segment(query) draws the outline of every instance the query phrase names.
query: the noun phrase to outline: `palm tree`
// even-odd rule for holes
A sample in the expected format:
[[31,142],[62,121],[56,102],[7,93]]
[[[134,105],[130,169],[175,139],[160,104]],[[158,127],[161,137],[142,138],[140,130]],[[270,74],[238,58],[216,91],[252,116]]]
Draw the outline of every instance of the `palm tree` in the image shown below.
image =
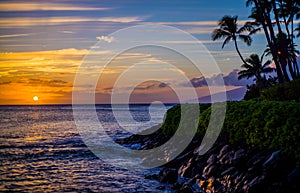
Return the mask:
[[[285,62],[282,60],[280,61],[281,58],[278,55],[279,51],[277,46],[275,44],[276,35],[273,27],[273,23],[271,18],[272,4],[269,0],[247,0],[246,5],[247,7],[253,4],[252,13],[249,17],[250,18],[255,19],[255,22],[251,22],[253,26],[257,27],[261,26],[264,31],[265,36],[276,66],[276,70],[279,82],[281,83],[285,81],[283,74],[283,71],[280,64]],[[254,34],[256,32],[260,30],[258,29],[251,32],[250,34]]]
[[[278,34],[275,40],[275,45],[279,48],[280,48],[278,55],[282,55],[282,56],[287,63],[288,64],[284,65],[281,66],[283,71],[285,75],[287,80],[289,79],[289,75],[287,73],[286,68],[288,65],[289,72],[292,78],[292,79],[296,79],[299,75],[299,71],[298,66],[296,61],[295,63],[298,53],[299,55],[299,51],[296,48],[296,44],[293,43],[291,39],[290,39],[287,37],[289,36],[284,33],[280,34],[282,35]],[[271,55],[271,53],[270,48],[269,45],[265,51],[266,55],[267,56]]]
[[237,22],[238,16],[230,16],[226,15],[220,20],[218,24],[219,28],[214,30],[212,34],[212,40],[214,41],[218,39],[223,39],[225,38],[222,48],[232,40],[233,41],[234,41],[235,48],[237,52],[243,63],[246,63],[238,48],[237,39],[239,39],[246,43],[249,47],[251,45],[252,41],[251,36],[242,34],[247,31],[251,31],[252,30],[251,26],[247,25],[245,25],[239,28]]
[[292,40],[293,40],[294,36],[294,20],[295,18],[298,19],[300,18],[300,2],[297,2],[293,0],[278,0],[279,8],[279,17],[282,18],[286,29],[286,33],[288,34],[288,38]]
[[[289,43],[288,47],[289,49],[289,53],[285,56],[289,59],[288,60],[289,69],[293,79],[294,79],[300,76],[300,74],[297,62],[297,54],[299,54],[300,53],[296,50],[296,46],[294,43],[294,37],[295,39],[294,32],[298,30],[296,29],[295,31],[294,26],[294,19],[300,19],[300,3],[299,1],[289,0],[277,0],[279,5],[279,17],[283,19],[287,35],[288,35],[288,39]],[[293,64],[293,69],[292,66],[292,62]]]
[[300,37],[300,24],[299,22],[297,29],[296,27],[295,31],[298,32],[297,37]]
[[245,68],[245,70],[241,70],[238,74],[239,74],[238,78],[239,80],[245,78],[249,79],[250,78],[255,77],[256,85],[258,85],[259,88],[264,88],[265,86],[264,81],[265,77],[261,74],[270,73],[274,71],[274,69],[268,66],[272,63],[270,62],[272,61],[268,60],[263,64],[263,59],[264,55],[263,54],[260,58],[257,54],[253,54],[248,58],[246,58],[246,63],[245,63],[240,67]]

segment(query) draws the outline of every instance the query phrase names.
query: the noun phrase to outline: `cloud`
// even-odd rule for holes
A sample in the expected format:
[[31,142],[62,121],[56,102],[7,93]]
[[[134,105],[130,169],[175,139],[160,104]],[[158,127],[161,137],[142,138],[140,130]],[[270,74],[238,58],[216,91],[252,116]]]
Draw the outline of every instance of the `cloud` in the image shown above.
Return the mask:
[[85,17],[37,17],[15,17],[11,18],[2,18],[0,21],[0,27],[5,28],[21,27],[42,26],[49,26],[67,24],[75,23],[92,22],[101,22],[122,23],[127,23],[138,22],[142,20],[142,18],[140,17],[103,17],[101,18]]
[[51,3],[39,2],[41,3],[30,3],[20,2],[18,3],[0,3],[0,11],[4,12],[17,11],[98,11],[109,10],[110,8],[89,7],[75,6],[71,4]]
[[29,36],[34,34],[32,33],[30,34],[12,34],[4,35],[0,35],[0,38],[9,38],[20,37],[24,37]]
[[55,80],[45,80],[37,78],[31,78],[29,79],[24,80],[17,82],[20,83],[25,83],[26,85],[33,86],[40,86],[57,87],[62,87],[71,86],[71,84],[66,81],[54,79]]
[[[144,93],[151,93],[155,92],[156,93],[165,88],[168,88],[168,84],[162,82],[154,81],[147,81],[135,87],[133,92]],[[115,89],[114,91],[118,93],[122,93],[132,89],[132,87],[125,87],[121,88],[111,87],[107,87],[105,88],[97,88],[98,93],[108,94],[112,94],[112,90]]]
[[126,23],[137,22],[142,21],[143,18],[139,17],[102,17],[104,18],[100,18],[95,21],[105,22],[109,22],[122,23]]
[[102,41],[100,40],[110,43],[114,41],[114,38],[113,37],[103,36],[99,36],[95,38],[100,41]]
[[[218,25],[218,21],[184,21],[180,22],[141,22],[144,24],[153,24],[170,25],[174,25],[191,26],[216,26]],[[240,25],[242,25],[249,21],[254,21],[252,20],[239,20],[238,23]]]
[[156,80],[153,84],[152,82],[149,84],[142,84],[135,88],[135,90],[144,90],[157,89],[164,88],[168,87],[168,84],[160,82],[156,82]]
[[226,86],[244,86],[249,85],[253,83],[253,79],[246,79],[238,80],[238,74],[239,70],[235,69],[227,75],[220,74],[216,75],[211,76],[213,77],[203,78],[205,77],[192,78],[190,81],[193,86],[193,87],[197,88],[198,87],[204,87],[209,85],[218,86],[222,86],[223,83],[218,81],[221,79],[219,78],[223,78],[225,87]]
[[211,34],[213,32],[214,28],[203,27],[199,28],[201,27],[197,28],[189,28],[184,30],[187,32],[193,34]]
[[12,81],[7,81],[3,82],[0,82],[0,85],[7,85],[12,83]]
[[[0,59],[1,57],[0,66],[0,75],[2,82],[11,81],[15,82],[21,78],[29,78],[42,77],[43,80],[48,80],[50,76],[57,77],[61,77],[63,76],[69,78],[75,74],[78,67],[81,63],[83,57],[87,54],[88,50],[79,50],[72,48],[71,49],[53,50],[46,51],[28,52],[14,52],[0,53]],[[55,84],[55,81],[51,83]]]
[[75,32],[71,31],[60,31],[61,33],[68,34],[75,34]]

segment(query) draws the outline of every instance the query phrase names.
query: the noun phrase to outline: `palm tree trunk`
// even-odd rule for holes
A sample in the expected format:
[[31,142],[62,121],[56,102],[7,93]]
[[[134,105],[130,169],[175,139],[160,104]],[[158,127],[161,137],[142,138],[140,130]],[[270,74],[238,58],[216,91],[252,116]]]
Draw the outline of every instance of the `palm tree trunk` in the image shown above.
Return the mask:
[[261,77],[262,76],[258,75],[256,77],[256,84],[258,85],[259,89],[260,90],[264,88],[263,82]]
[[[288,35],[288,38],[291,43],[292,47],[291,54],[294,54],[294,46],[293,48],[294,43],[293,26],[293,15],[291,15],[291,32],[288,24],[286,16],[283,17],[284,21],[284,26],[285,24],[286,31]],[[292,56],[292,59],[289,59],[288,63],[289,67],[289,70],[293,79],[295,79],[299,76],[299,72],[297,64],[297,61],[295,56]]]
[[288,59],[288,66],[291,76],[293,80],[297,78],[296,77],[295,71],[292,66],[292,62],[291,59]]
[[238,48],[238,46],[237,41],[235,36],[233,39],[234,40],[235,48],[240,58],[244,64],[247,64],[247,62],[245,61]]
[[259,13],[261,18],[262,18],[262,22],[261,23],[263,27],[267,41],[271,51],[276,68],[276,70],[279,82],[282,83],[284,82],[284,80],[282,72],[281,67],[277,59],[277,52],[276,46],[274,46],[272,39],[274,40],[275,39],[271,38],[271,32],[269,33],[267,25],[265,22],[267,22],[267,17],[265,13],[265,8],[263,8],[261,2],[257,0],[254,0],[255,5],[259,11],[257,12]]
[[[295,71],[296,78],[299,77],[300,77],[300,73],[297,61],[297,57],[296,54],[293,58],[293,62]],[[291,17],[291,42],[293,46],[294,44],[294,15],[289,16]],[[292,45],[293,50],[292,50],[294,53],[294,48]]]
[[[282,66],[283,73],[286,80],[286,81],[290,81],[290,79],[288,75],[287,70],[286,68],[288,64],[287,63],[286,58],[288,58],[288,55],[287,57],[286,52],[284,52],[281,50],[280,49],[284,48],[282,36],[283,32],[282,31],[280,22],[275,0],[270,1],[272,2],[273,10],[278,31],[279,35],[279,51],[281,51],[281,54],[278,54],[279,59]],[[272,26],[271,26],[273,30],[274,30]],[[275,35],[274,36],[275,38]]]
[[297,79],[298,78],[300,77],[300,73],[297,61],[297,59],[294,60],[294,66]]
[[276,1],[274,0],[272,0],[273,10],[277,26],[279,34],[282,34],[282,31],[279,18],[278,11],[276,7]]

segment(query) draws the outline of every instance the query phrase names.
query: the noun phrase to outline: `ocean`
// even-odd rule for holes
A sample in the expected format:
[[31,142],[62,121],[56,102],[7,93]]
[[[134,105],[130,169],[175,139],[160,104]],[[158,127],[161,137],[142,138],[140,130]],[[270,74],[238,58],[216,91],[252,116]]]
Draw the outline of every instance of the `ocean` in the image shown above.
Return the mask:
[[[155,173],[159,169],[143,170],[139,169],[133,170],[129,170],[122,167],[117,167],[109,164],[100,159],[91,152],[85,144],[76,127],[73,116],[72,105],[33,105],[31,106],[0,106],[0,191],[3,192],[158,192],[156,187],[162,185],[154,180],[145,179],[144,175]],[[128,136],[132,130],[136,131],[162,123],[165,111],[172,106],[152,105],[150,110],[148,105],[130,105],[130,112],[135,122],[130,121],[126,122],[128,119],[125,107],[122,104],[113,110],[118,111],[119,117],[123,117],[122,126],[117,124],[112,111],[111,105],[96,105],[96,110],[99,121],[104,125],[106,130],[110,136],[120,138]],[[85,113],[86,108],[82,108],[82,113]]]

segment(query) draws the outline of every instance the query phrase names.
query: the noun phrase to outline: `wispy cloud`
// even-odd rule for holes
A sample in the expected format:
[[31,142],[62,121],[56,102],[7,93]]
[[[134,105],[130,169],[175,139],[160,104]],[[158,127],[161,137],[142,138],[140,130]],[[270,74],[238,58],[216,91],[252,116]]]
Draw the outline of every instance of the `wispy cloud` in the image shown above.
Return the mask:
[[213,32],[214,28],[210,27],[209,28],[207,27],[208,28],[202,27],[198,27],[200,28],[193,28],[185,29],[185,31],[190,33],[193,34],[211,34]]
[[[77,67],[81,62],[82,58],[87,54],[88,50],[79,50],[72,48],[68,49],[56,50],[43,51],[31,52],[18,52],[0,53],[0,59],[1,57],[0,66],[0,75],[6,72],[5,67],[11,69],[12,67],[16,70],[22,70],[27,69],[40,71],[44,71],[48,73],[56,71],[59,72],[71,72],[70,68],[75,72]],[[50,67],[53,69],[49,71]]]
[[75,34],[75,32],[71,31],[67,31],[63,30],[65,31],[60,31],[61,33],[68,34]]
[[[152,24],[169,25],[174,25],[191,26],[216,26],[218,25],[218,21],[179,21],[181,22],[177,21],[179,22],[140,22],[143,24]],[[251,20],[239,20],[238,23],[240,25],[244,24],[249,21]]]
[[103,17],[99,18],[87,17],[44,17],[40,18],[32,17],[24,17],[26,18],[20,17],[17,17],[13,18],[5,18],[0,20],[0,27],[4,28],[11,27],[20,27],[41,26],[45,26],[58,25],[74,23],[91,22],[102,22],[121,23],[125,23],[138,22],[142,20],[142,18],[140,17]]
[[95,38],[100,41],[104,41],[110,43],[114,41],[114,38],[113,37],[103,36],[99,36]]
[[9,38],[20,37],[24,37],[29,36],[34,34],[9,34],[7,35],[0,35],[0,38]]
[[108,10],[111,8],[97,7],[86,7],[76,6],[71,4],[51,3],[39,2],[41,3],[30,3],[21,2],[17,3],[0,3],[0,11],[4,12],[13,11],[97,11]]

